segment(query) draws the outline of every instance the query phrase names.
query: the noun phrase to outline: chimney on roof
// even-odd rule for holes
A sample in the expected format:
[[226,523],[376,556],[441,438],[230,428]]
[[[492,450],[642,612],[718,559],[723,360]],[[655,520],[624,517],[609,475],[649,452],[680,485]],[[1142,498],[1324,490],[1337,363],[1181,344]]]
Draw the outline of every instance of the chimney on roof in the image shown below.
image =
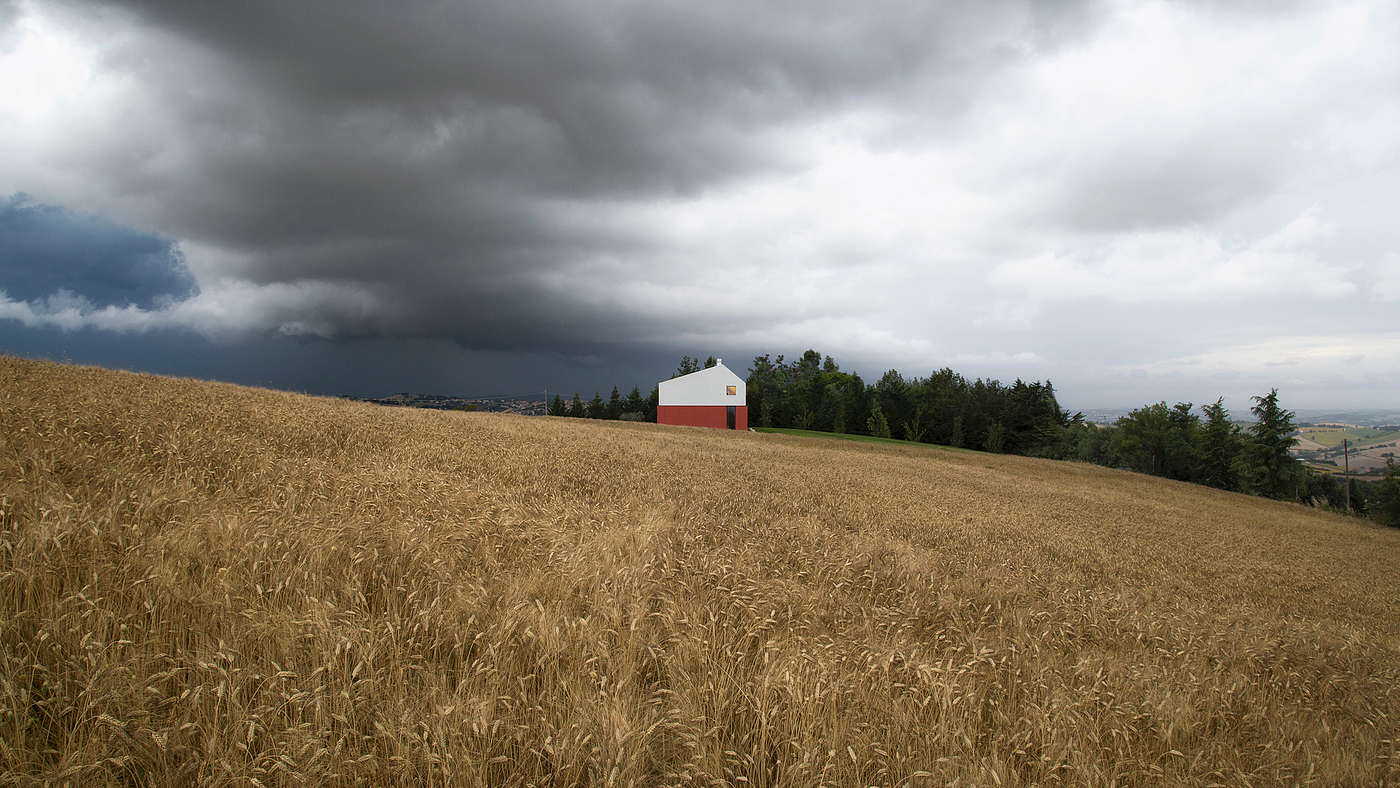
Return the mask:
[[718,358],[716,360],[716,364],[718,365],[722,365],[722,359]]

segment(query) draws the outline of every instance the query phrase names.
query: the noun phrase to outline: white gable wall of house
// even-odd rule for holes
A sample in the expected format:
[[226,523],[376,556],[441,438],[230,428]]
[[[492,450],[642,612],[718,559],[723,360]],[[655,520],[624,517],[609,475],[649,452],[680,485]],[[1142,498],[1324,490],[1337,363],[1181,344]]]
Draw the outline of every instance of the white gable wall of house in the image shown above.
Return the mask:
[[715,366],[673,379],[658,383],[658,404],[662,406],[725,406],[746,404],[745,381],[720,363]]

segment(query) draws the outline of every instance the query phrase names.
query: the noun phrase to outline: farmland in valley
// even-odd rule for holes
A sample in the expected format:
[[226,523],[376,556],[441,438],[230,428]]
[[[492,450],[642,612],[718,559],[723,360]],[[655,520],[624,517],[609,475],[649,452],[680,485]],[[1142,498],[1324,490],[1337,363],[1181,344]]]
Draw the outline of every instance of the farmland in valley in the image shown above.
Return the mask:
[[[1342,467],[1349,467],[1352,472],[1361,475],[1370,474],[1378,476],[1384,473],[1388,462],[1399,450],[1395,444],[1400,441],[1400,430],[1331,425],[1317,425],[1303,428],[1297,434],[1298,446],[1294,453],[1316,471],[1336,474]],[[1343,439],[1350,442],[1346,450],[1350,456],[1344,460]]]
[[17,784],[506,785],[1381,785],[1400,781],[1400,531],[1291,505],[1092,466],[911,446],[582,420],[404,409],[0,357],[0,782]]
[[1297,436],[1301,440],[1309,441],[1327,449],[1340,449],[1344,438],[1355,448],[1400,441],[1400,431],[1360,427],[1346,427],[1325,425],[1313,426],[1300,429]]

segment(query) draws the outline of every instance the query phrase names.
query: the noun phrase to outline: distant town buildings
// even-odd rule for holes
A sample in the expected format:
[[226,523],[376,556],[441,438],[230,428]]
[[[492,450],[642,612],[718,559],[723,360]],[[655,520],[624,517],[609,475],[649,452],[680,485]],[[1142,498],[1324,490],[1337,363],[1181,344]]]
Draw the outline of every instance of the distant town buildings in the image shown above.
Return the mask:
[[516,399],[467,398],[440,395],[426,395],[407,393],[399,393],[382,398],[359,398],[343,394],[341,398],[381,405],[446,410],[501,413],[511,413],[519,415],[546,415],[547,405],[546,400]]

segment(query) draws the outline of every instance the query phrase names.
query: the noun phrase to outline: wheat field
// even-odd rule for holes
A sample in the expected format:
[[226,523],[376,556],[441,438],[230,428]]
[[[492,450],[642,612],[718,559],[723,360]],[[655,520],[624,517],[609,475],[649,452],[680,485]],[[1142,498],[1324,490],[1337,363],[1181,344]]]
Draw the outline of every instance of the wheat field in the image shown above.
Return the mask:
[[395,409],[284,393],[0,357],[0,785],[903,786],[1400,785],[1400,533],[1336,515],[1092,466],[943,450],[623,423]]

